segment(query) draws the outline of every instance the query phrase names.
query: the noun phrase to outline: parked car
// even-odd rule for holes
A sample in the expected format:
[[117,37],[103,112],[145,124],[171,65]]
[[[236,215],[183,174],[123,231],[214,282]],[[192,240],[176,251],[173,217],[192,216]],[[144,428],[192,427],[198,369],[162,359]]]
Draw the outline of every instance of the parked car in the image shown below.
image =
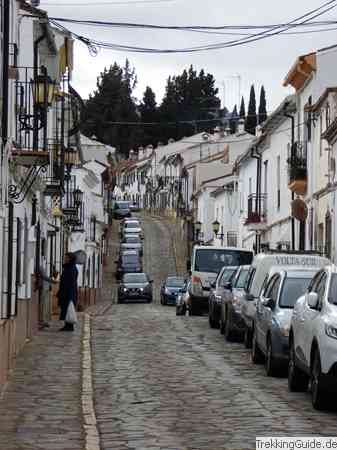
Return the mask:
[[209,326],[212,328],[220,328],[220,317],[222,297],[224,290],[228,289],[229,283],[232,278],[235,274],[238,268],[237,266],[224,266],[220,271],[215,281],[211,285],[211,289],[209,299],[208,315],[209,319]]
[[292,252],[293,253],[262,253],[255,256],[250,268],[245,288],[246,292],[242,299],[242,305],[241,312],[245,323],[244,342],[246,347],[250,348],[252,344],[253,323],[256,312],[256,303],[271,274],[270,269],[273,266],[286,270],[292,266],[299,266],[319,269],[329,263],[329,259],[315,255]]
[[271,277],[267,283],[265,288],[257,302],[256,313],[253,329],[252,360],[255,363],[265,361],[265,368],[268,376],[273,376],[282,375],[288,364],[289,354],[289,332],[292,314],[294,306],[297,300],[306,290],[311,280],[318,270],[306,269],[302,267],[292,267],[286,270],[278,269]]
[[133,300],[131,301],[140,300],[144,300],[151,304],[153,297],[153,291],[152,286],[153,280],[150,280],[146,273],[125,273],[123,277],[118,289],[118,303],[123,303],[128,300]]
[[181,277],[173,276],[168,276],[164,282],[161,287],[160,294],[160,300],[162,305],[166,305],[170,304],[175,305],[176,303],[177,296],[179,292],[183,287],[185,283],[185,278]]
[[187,262],[187,268],[190,272],[191,277],[190,300],[190,315],[195,315],[199,313],[208,312],[208,299],[210,292],[211,285],[215,280],[218,273],[224,266],[237,266],[251,263],[253,256],[253,252],[246,249],[241,249],[233,247],[210,246],[197,245],[193,247],[192,260]]
[[182,315],[186,315],[187,309],[188,311],[189,299],[189,293],[191,285],[191,281],[190,279],[185,281],[184,285],[180,291],[177,296],[176,305],[176,314],[177,316]]
[[244,287],[245,288],[250,266],[246,265],[244,266],[240,266],[228,284],[222,295],[220,310],[220,330],[221,334],[224,334],[226,340],[230,341],[234,339],[242,340],[244,333],[244,322],[241,314],[242,300],[245,293]]
[[121,239],[131,234],[136,235],[137,235],[141,238],[143,238],[143,232],[141,227],[138,221],[128,221],[123,224],[121,232]]
[[130,211],[134,212],[138,212],[140,211],[140,207],[136,202],[132,202],[130,205]]
[[141,257],[143,254],[143,246],[142,241],[138,235],[126,235],[122,240],[120,245],[120,249],[123,250],[129,250],[133,249],[138,251]]
[[320,270],[315,276],[308,287],[307,292],[298,299],[294,308],[289,335],[290,355],[288,377],[288,386],[291,391],[306,391],[310,380],[311,388],[311,395],[313,407],[318,410],[323,409],[334,402],[337,388],[337,267],[333,265]]
[[142,264],[141,259],[137,251],[133,250],[134,251],[130,251],[122,253],[120,257],[116,262],[117,266],[116,277],[119,281],[125,273],[135,273],[142,272]]
[[122,219],[126,217],[131,217],[131,213],[128,201],[116,201],[113,208],[113,217],[118,220],[118,219]]

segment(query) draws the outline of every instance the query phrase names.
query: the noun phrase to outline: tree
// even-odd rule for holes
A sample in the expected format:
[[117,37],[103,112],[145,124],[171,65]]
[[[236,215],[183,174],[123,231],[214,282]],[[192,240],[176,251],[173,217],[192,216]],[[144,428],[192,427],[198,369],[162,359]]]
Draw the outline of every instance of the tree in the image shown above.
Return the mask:
[[237,105],[235,105],[231,114],[230,122],[229,126],[230,124],[231,133],[234,134],[236,133],[238,121],[239,120],[239,116],[237,110]]
[[246,115],[245,106],[245,104],[243,96],[242,96],[240,108],[240,114],[239,112],[240,119],[245,119]]
[[130,65],[127,59],[123,68],[116,63],[112,64],[108,70],[106,67],[97,79],[96,89],[87,102],[82,129],[82,132],[89,137],[95,135],[99,141],[116,147],[120,153],[127,155],[130,149],[137,145],[137,136],[140,130],[133,125],[118,124],[115,122],[138,122],[139,118],[137,114],[136,106],[132,94],[137,82],[135,71]]
[[256,102],[255,90],[254,85],[251,86],[249,104],[248,109],[248,113],[246,118],[245,129],[249,134],[255,135],[257,123]]
[[[198,74],[191,65],[188,70],[184,70],[181,75],[170,77],[167,81],[166,89],[164,98],[160,107],[160,119],[163,124],[161,130],[164,141],[171,137],[175,139],[179,139],[185,136],[189,136],[200,131],[210,129],[217,125],[220,101],[217,96],[218,90],[215,86],[215,80],[212,74],[206,74],[203,69]],[[168,125],[167,122],[174,122]]]
[[258,123],[261,124],[267,119],[266,97],[264,86],[262,85],[260,93],[260,98],[258,114]]
[[145,125],[147,124],[154,123],[158,122],[159,118],[158,110],[156,101],[155,94],[151,88],[148,85],[143,95],[143,99],[139,107],[141,121],[142,123],[140,130],[140,139],[139,144],[142,144],[142,146],[146,146],[150,144],[154,146],[157,144],[160,139],[160,131],[158,125]]

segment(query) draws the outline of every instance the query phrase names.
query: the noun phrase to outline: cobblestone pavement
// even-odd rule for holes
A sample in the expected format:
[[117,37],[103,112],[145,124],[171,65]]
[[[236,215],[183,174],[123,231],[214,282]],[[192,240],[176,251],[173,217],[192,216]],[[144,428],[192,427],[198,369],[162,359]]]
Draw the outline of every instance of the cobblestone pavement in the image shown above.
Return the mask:
[[[286,379],[265,378],[263,368],[250,364],[249,354],[242,345],[225,343],[219,331],[209,329],[206,317],[176,317],[174,308],[160,306],[158,297],[153,305],[139,304],[113,305],[104,315],[93,317],[93,351],[96,412],[103,450],[182,450],[203,449],[207,450],[255,448],[255,437],[270,435],[279,436],[336,435],[336,413],[316,413],[312,408],[308,394],[288,394]],[[157,220],[144,219],[145,238],[145,266],[155,281],[155,289],[157,293],[161,281],[168,273],[174,273],[175,266],[164,225]]]
[[80,404],[81,386],[81,326],[77,327],[76,333],[58,333],[61,323],[53,322],[50,328],[43,331],[28,344],[17,360],[16,366],[4,395],[0,400],[0,450],[83,450],[83,445],[81,403]]

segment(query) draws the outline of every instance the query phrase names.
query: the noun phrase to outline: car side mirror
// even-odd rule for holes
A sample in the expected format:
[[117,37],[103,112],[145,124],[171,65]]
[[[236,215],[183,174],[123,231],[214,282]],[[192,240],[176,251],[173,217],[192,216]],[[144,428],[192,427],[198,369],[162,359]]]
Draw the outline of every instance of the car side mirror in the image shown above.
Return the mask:
[[246,298],[247,301],[254,301],[255,299],[255,298],[252,294],[248,293],[247,293],[245,298]]
[[191,260],[187,260],[186,267],[187,271],[190,271],[191,269]]
[[269,307],[267,308],[274,309],[275,307],[275,301],[271,298],[265,298],[262,304],[263,304],[264,307]]
[[216,288],[216,283],[214,280],[210,285],[211,288],[214,289]]
[[307,301],[309,308],[313,309],[317,309],[318,307],[319,300],[318,298],[318,294],[314,292],[311,292],[307,294]]
[[224,286],[224,289],[231,291],[232,291],[232,283],[230,282],[225,282],[223,288]]

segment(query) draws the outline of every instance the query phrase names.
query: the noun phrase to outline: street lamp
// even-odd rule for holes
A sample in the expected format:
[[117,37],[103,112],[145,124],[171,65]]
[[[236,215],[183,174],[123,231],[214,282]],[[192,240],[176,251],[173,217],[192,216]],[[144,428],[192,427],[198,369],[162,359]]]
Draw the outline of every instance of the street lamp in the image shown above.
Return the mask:
[[217,236],[215,237],[221,240],[221,245],[223,246],[224,235],[223,230],[223,226],[221,226],[221,232],[219,235],[220,228],[220,224],[216,219],[212,224],[214,234]]
[[78,207],[80,206],[83,200],[84,194],[78,187],[73,193],[74,201],[75,206]]
[[202,223],[200,221],[196,221],[198,222],[195,222],[194,227],[196,234],[196,240],[198,241],[200,230],[201,232],[202,227]]
[[64,159],[64,163],[66,167],[67,173],[67,178],[70,178],[70,175],[72,167],[76,164],[77,158],[77,154],[76,150],[71,147],[69,147],[65,149]]
[[46,67],[41,66],[41,74],[36,76],[31,82],[32,92],[34,104],[38,109],[42,109],[46,107],[50,107],[53,102],[56,90],[56,85],[54,81],[48,76]]

